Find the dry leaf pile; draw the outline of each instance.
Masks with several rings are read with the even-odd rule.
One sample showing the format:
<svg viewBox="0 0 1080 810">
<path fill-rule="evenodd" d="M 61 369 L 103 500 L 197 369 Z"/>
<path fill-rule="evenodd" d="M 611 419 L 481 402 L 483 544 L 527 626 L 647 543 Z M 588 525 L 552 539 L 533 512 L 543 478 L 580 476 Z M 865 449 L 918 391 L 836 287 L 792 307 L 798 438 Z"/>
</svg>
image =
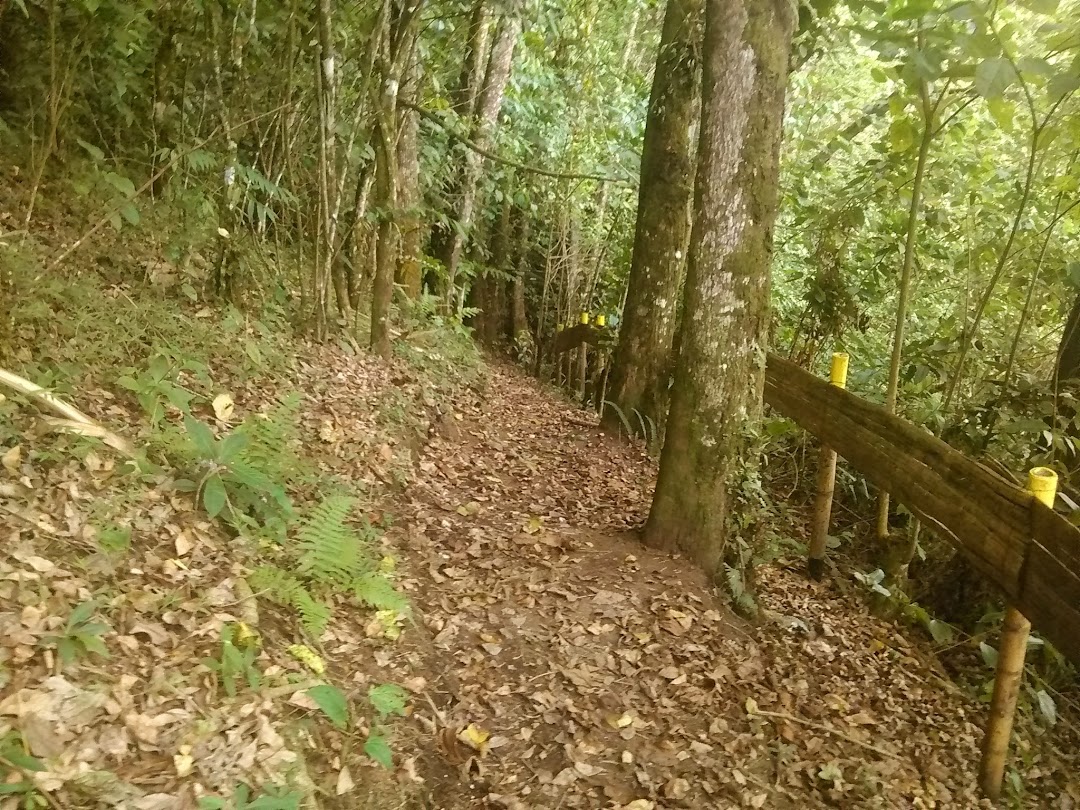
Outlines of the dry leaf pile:
<svg viewBox="0 0 1080 810">
<path fill-rule="evenodd" d="M 443 666 L 431 683 L 441 722 L 457 729 L 470 722 L 490 735 L 484 755 L 460 776 L 470 781 L 471 802 L 440 806 L 628 808 L 978 807 L 974 786 L 984 709 L 939 675 L 931 656 L 890 624 L 871 618 L 863 602 L 777 566 L 762 572 L 763 624 L 753 627 L 728 612 L 689 564 L 644 550 L 627 529 L 641 524 L 647 514 L 654 469 L 639 453 L 583 425 L 591 417 L 549 396 L 516 369 L 498 368 L 485 399 L 459 404 L 459 436 L 435 439 L 421 452 L 400 544 L 412 568 L 407 584 Z M 1080 793 L 1072 763 L 1049 741 L 1022 736 L 1029 806 L 1070 808 Z"/>
<path fill-rule="evenodd" d="M 357 702 L 371 684 L 391 681 L 410 691 L 410 707 L 393 731 L 394 772 L 386 776 L 360 752 L 368 720 L 358 712 L 350 733 L 331 728 L 304 690 L 321 676 L 288 649 L 301 640 L 293 617 L 253 596 L 245 578 L 260 553 L 257 544 L 232 539 L 165 480 L 120 485 L 112 452 L 79 445 L 74 437 L 36 436 L 29 416 L 25 443 L 0 458 L 0 741 L 13 730 L 48 769 L 34 774 L 0 761 L 9 781 L 30 777 L 56 806 L 175 810 L 194 808 L 196 797 L 290 777 L 306 790 L 308 807 L 362 807 L 384 781 L 393 800 L 371 807 L 492 808 L 623 808 L 980 807 L 973 789 L 983 709 L 940 675 L 929 654 L 891 625 L 872 619 L 861 602 L 776 565 L 761 574 L 766 621 L 754 626 L 732 615 L 691 565 L 639 547 L 632 532 L 646 518 L 655 469 L 643 454 L 599 432 L 592 416 L 561 401 L 513 368 L 494 367 L 486 390 L 448 393 L 415 369 L 323 347 L 303 350 L 288 380 L 226 380 L 201 416 L 221 428 L 268 407 L 284 389 L 302 390 L 300 453 L 367 496 L 371 521 L 391 527 L 384 542 L 398 557 L 399 583 L 416 606 L 412 622 L 380 617 L 341 600 L 318 650 L 328 678 Z M 1062 753 L 1064 734 L 1036 739 L 1026 726 L 1020 736 L 1028 806 L 1071 808 L 1079 795 L 1073 749 Z M 218 652 L 222 628 L 242 621 L 259 631 L 261 686 L 229 698 L 201 660 Z M 56 641 L 79 606 L 90 602 L 108 658 L 88 654 L 65 664 Z M 107 388 L 96 388 L 80 406 L 112 426 L 137 425 L 139 417 Z M 101 554 L 99 528 L 105 502 L 111 519 L 131 529 L 131 550 L 121 556 Z"/>
</svg>

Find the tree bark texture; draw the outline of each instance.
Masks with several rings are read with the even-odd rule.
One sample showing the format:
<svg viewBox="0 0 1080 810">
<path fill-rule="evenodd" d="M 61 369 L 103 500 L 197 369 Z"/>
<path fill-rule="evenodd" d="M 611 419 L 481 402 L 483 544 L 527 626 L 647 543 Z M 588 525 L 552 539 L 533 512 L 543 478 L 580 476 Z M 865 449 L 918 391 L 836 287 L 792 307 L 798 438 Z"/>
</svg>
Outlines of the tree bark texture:
<svg viewBox="0 0 1080 810">
<path fill-rule="evenodd" d="M 772 233 L 778 205 L 779 152 L 788 61 L 795 14 L 793 6 L 780 0 L 706 0 L 701 123 L 695 208 L 678 357 L 658 481 L 644 537 L 648 546 L 682 550 L 712 577 L 720 575 L 730 529 L 729 512 L 743 475 L 754 463 L 749 457 L 747 431 L 759 420 L 763 391 Z"/>
<path fill-rule="evenodd" d="M 464 235 L 471 229 L 475 214 L 478 186 L 483 166 L 483 156 L 473 149 L 467 149 L 464 154 L 454 179 L 450 186 L 450 215 L 458 224 L 439 228 L 433 238 L 433 256 L 443 264 L 446 274 L 446 301 L 451 302 L 455 296 L 454 289 L 458 266 L 465 243 Z M 487 149 L 496 125 L 506 86 L 511 72 L 513 52 L 520 29 L 520 22 L 515 12 L 511 11 L 502 16 L 498 23 L 487 66 L 484 82 L 476 101 L 475 114 L 470 135 L 471 141 L 483 149 Z"/>
<path fill-rule="evenodd" d="M 668 0 L 652 88 L 643 146 L 637 217 L 627 298 L 609 383 L 609 396 L 633 423 L 633 409 L 660 425 L 666 412 L 678 299 L 683 279 L 690 229 L 690 213 L 694 182 L 694 163 L 690 132 L 695 118 L 698 87 L 698 48 L 703 0 Z M 605 426 L 617 431 L 622 422 L 614 408 L 605 411 Z"/>
<path fill-rule="evenodd" d="M 391 352 L 389 317 L 398 258 L 398 229 L 399 183 L 397 159 L 398 94 L 404 66 L 415 41 L 413 32 L 422 0 L 406 0 L 399 7 L 394 0 L 386 0 L 391 5 L 392 18 L 386 34 L 381 62 L 381 84 L 377 106 L 375 147 L 377 164 L 375 181 L 380 214 L 372 295 L 369 345 L 372 351 L 387 359 Z"/>
<path fill-rule="evenodd" d="M 451 98 L 451 106 L 456 114 L 469 119 L 474 113 L 480 84 L 484 79 L 485 61 L 488 55 L 491 14 L 487 6 L 487 0 L 475 0 L 470 15 L 467 44 L 457 87 Z"/>
<path fill-rule="evenodd" d="M 399 177 L 400 233 L 400 256 L 397 272 L 397 283 L 402 286 L 406 298 L 415 299 L 420 296 L 422 279 L 421 256 L 423 236 L 423 224 L 418 212 L 421 201 L 419 157 L 419 115 L 412 107 L 400 104 L 399 133 L 397 148 L 397 157 Z M 420 85 L 422 78 L 422 70 L 419 59 L 414 57 L 407 72 L 403 90 L 406 100 L 414 104 L 420 100 Z"/>
<path fill-rule="evenodd" d="M 1055 376 L 1058 381 L 1076 378 L 1080 375 L 1080 293 L 1078 293 L 1070 309 L 1059 345 L 1056 364 Z"/>
</svg>

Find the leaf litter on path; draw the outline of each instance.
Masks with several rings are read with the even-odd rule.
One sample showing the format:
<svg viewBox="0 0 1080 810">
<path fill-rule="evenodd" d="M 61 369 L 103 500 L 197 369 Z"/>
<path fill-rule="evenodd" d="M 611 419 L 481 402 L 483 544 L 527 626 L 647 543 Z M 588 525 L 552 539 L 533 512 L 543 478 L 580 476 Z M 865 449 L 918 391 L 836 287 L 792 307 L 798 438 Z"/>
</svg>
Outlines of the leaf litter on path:
<svg viewBox="0 0 1080 810">
<path fill-rule="evenodd" d="M 461 432 L 454 441 L 436 437 L 419 453 L 414 479 L 392 507 L 403 514 L 398 536 L 410 592 L 442 668 L 431 676 L 430 692 L 443 722 L 457 728 L 481 728 L 493 741 L 479 771 L 468 773 L 469 796 L 438 807 L 622 808 L 987 807 L 974 788 L 985 709 L 940 676 L 931 655 L 894 626 L 873 618 L 862 603 L 774 564 L 760 573 L 762 611 L 773 619 L 755 627 L 732 615 L 692 565 L 642 548 L 632 532 L 645 521 L 655 469 L 640 452 L 599 432 L 592 417 L 551 395 L 516 369 L 495 366 L 486 397 L 458 402 Z M 1030 806 L 1071 807 L 1079 788 L 1065 753 L 1023 735 L 1025 778 Z"/>
<path fill-rule="evenodd" d="M 32 777 L 43 789 L 61 791 L 69 807 L 190 808 L 200 793 L 228 795 L 237 783 L 261 784 L 289 771 L 318 784 L 320 806 L 350 808 L 382 778 L 403 806 L 442 808 L 624 808 L 979 807 L 974 787 L 984 708 L 942 677 L 930 654 L 892 625 L 873 619 L 860 601 L 774 565 L 759 577 L 766 622 L 756 627 L 732 615 L 692 565 L 640 547 L 633 533 L 646 516 L 656 469 L 641 452 L 599 432 L 594 417 L 566 403 L 512 367 L 493 366 L 486 390 L 436 396 L 421 373 L 322 347 L 303 352 L 289 381 L 218 380 L 229 399 L 218 398 L 213 417 L 232 421 L 274 403 L 283 385 L 304 389 L 299 441 L 319 469 L 377 496 L 370 518 L 393 526 L 385 542 L 400 557 L 396 576 L 416 608 L 411 618 L 340 609 L 315 654 L 323 670 L 352 697 L 388 681 L 406 688 L 405 715 L 393 726 L 393 772 L 381 771 L 340 726 L 347 718 L 338 704 L 319 725 L 304 721 L 318 712 L 312 670 L 288 651 L 303 641 L 278 609 L 256 602 L 244 575 L 254 560 L 182 496 L 148 485 L 124 495 L 120 521 L 131 552 L 120 559 L 101 553 L 94 504 L 118 484 L 114 458 L 103 448 L 63 462 L 37 463 L 33 438 L 6 454 L 0 474 L 0 658 L 0 737 L 12 731 L 48 768 Z M 1072 808 L 1080 795 L 1064 721 L 1054 735 L 1019 734 L 1017 746 L 1028 806 Z M 258 661 L 267 684 L 280 683 L 228 699 L 196 663 L 214 650 L 225 623 L 248 623 L 266 638 Z M 109 659 L 91 655 L 65 669 L 50 643 L 75 607 L 102 596 Z M 107 396 L 110 422 L 137 421 Z"/>
</svg>

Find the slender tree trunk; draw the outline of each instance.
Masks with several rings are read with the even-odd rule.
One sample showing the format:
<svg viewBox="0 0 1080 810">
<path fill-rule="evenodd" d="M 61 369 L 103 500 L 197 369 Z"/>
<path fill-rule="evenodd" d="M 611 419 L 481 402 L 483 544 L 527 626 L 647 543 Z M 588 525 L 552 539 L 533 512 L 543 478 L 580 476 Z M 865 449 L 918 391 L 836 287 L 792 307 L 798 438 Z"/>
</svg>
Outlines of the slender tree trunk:
<svg viewBox="0 0 1080 810">
<path fill-rule="evenodd" d="M 325 339 L 329 330 L 329 293 L 336 242 L 337 219 L 332 200 L 332 189 L 336 184 L 336 59 L 333 36 L 333 11 L 332 0 L 319 0 L 317 9 L 319 46 L 318 74 L 320 142 L 318 175 L 319 183 L 319 225 L 318 240 L 321 245 L 317 255 L 314 276 L 314 297 L 316 338 Z M 348 299 L 344 289 L 338 289 L 339 303 Z"/>
<path fill-rule="evenodd" d="M 475 0 L 471 12 L 465 53 L 456 91 L 452 94 L 451 107 L 459 116 L 470 118 L 474 113 L 480 85 L 483 80 L 489 48 L 490 13 L 487 7 L 487 0 Z"/>
<path fill-rule="evenodd" d="M 466 151 L 450 193 L 453 209 L 450 213 L 457 222 L 457 227 L 451 226 L 439 229 L 434 240 L 433 255 L 444 265 L 446 275 L 445 303 L 450 307 L 456 296 L 455 285 L 458 264 L 464 247 L 463 235 L 470 230 L 475 214 L 477 190 L 483 166 L 483 157 L 473 149 Z M 475 118 L 470 137 L 473 142 L 482 148 L 487 148 L 494 130 L 511 70 L 513 52 L 520 29 L 520 23 L 515 10 L 509 10 L 499 21 L 487 66 L 484 83 L 477 98 Z"/>
<path fill-rule="evenodd" d="M 384 85 L 378 116 L 376 186 L 381 210 L 376 247 L 375 277 L 373 282 L 370 327 L 370 349 L 383 358 L 389 358 L 391 351 L 389 328 L 389 316 L 397 258 L 397 227 L 394 219 L 397 206 L 396 115 L 396 81 L 388 80 Z"/>
<path fill-rule="evenodd" d="M 913 182 L 906 230 L 903 262 L 899 287 L 891 355 L 885 400 L 886 411 L 895 413 L 898 398 L 899 376 L 908 306 L 917 239 L 923 184 L 930 147 L 934 134 L 935 107 L 931 105 L 925 83 L 920 81 L 920 94 L 923 118 L 923 128 Z M 889 537 L 888 523 L 890 504 L 889 493 L 883 491 L 879 494 L 876 523 L 876 535 L 883 544 Z"/>
<path fill-rule="evenodd" d="M 399 178 L 398 173 L 398 95 L 402 73 L 415 43 L 414 27 L 419 15 L 421 0 L 405 0 L 399 5 L 393 0 L 386 0 L 391 6 L 379 71 L 381 79 L 376 117 L 376 187 L 380 218 L 375 254 L 375 274 L 373 278 L 369 345 L 373 352 L 388 359 L 391 351 L 389 318 L 398 259 Z"/>
<path fill-rule="evenodd" d="M 531 220 L 526 211 L 518 209 L 519 224 L 516 233 L 518 245 L 512 284 L 512 294 L 509 338 L 515 351 L 515 356 L 520 360 L 527 343 L 529 334 L 525 293 L 526 289 L 526 276 L 529 265 L 529 241 Z"/>
<path fill-rule="evenodd" d="M 695 215 L 670 413 L 655 496 L 643 539 L 652 547 L 682 550 L 715 579 L 721 574 L 727 540 L 732 533 L 730 512 L 746 478 L 757 468 L 750 433 L 760 416 L 764 378 L 772 233 L 778 206 L 779 152 L 790 47 L 795 17 L 794 5 L 765 0 L 706 0 L 703 60 L 702 119 L 699 138 Z"/>
<path fill-rule="evenodd" d="M 676 307 L 684 272 L 690 228 L 690 205 L 693 197 L 694 171 L 690 134 L 695 115 L 698 74 L 696 48 L 703 0 L 669 0 L 658 54 L 643 145 L 637 219 L 627 298 L 609 380 L 608 397 L 632 420 L 633 409 L 660 425 L 666 411 L 672 343 L 676 325 Z M 613 407 L 605 411 L 604 421 L 608 428 L 616 432 L 622 423 L 617 411 Z"/>
<path fill-rule="evenodd" d="M 397 270 L 397 282 L 403 288 L 405 296 L 411 299 L 419 297 L 421 289 L 421 255 L 423 231 L 419 210 L 421 202 L 419 160 L 419 114 L 408 105 L 419 103 L 422 68 L 418 57 L 414 56 L 407 72 L 403 88 L 405 104 L 400 106 L 399 136 L 397 147 L 397 155 L 399 176 L 400 234 L 400 259 Z"/>
</svg>

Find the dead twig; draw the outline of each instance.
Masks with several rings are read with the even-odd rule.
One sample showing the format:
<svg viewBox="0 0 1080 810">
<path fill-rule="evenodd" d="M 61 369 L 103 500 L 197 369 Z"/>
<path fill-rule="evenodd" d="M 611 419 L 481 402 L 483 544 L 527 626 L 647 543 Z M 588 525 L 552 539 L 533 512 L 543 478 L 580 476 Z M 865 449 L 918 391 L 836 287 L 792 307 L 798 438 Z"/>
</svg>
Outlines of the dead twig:
<svg viewBox="0 0 1080 810">
<path fill-rule="evenodd" d="M 90 417 L 36 384 L 4 369 L 0 369 L 0 385 L 29 397 L 59 414 L 64 418 L 51 420 L 50 424 L 61 430 L 102 439 L 105 443 L 129 457 L 134 456 L 134 448 L 128 441 L 100 425 Z"/>
<path fill-rule="evenodd" d="M 830 726 L 814 722 L 785 713 L 755 709 L 748 714 L 752 717 L 759 716 L 783 720 L 803 725 L 832 735 L 885 757 L 903 761 L 904 757 L 873 745 L 856 739 Z"/>
</svg>

